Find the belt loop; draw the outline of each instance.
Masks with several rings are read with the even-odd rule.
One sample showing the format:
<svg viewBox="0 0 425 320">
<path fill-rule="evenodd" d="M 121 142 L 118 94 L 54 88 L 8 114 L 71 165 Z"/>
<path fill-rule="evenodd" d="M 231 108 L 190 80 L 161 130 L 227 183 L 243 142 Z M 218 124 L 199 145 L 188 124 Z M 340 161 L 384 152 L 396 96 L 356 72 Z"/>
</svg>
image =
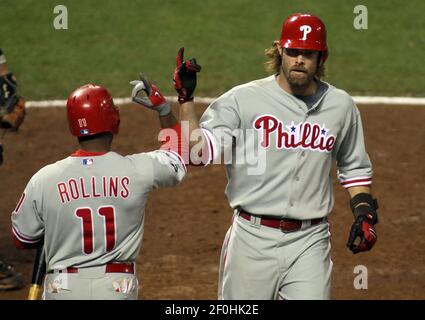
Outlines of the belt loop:
<svg viewBox="0 0 425 320">
<path fill-rule="evenodd" d="M 311 221 L 310 219 L 308 220 L 302 220 L 301 230 L 303 230 L 311 226 Z"/>
<path fill-rule="evenodd" d="M 251 226 L 258 228 L 262 227 L 261 226 L 261 217 L 256 215 L 252 215 L 252 213 L 250 217 L 250 222 Z"/>
</svg>

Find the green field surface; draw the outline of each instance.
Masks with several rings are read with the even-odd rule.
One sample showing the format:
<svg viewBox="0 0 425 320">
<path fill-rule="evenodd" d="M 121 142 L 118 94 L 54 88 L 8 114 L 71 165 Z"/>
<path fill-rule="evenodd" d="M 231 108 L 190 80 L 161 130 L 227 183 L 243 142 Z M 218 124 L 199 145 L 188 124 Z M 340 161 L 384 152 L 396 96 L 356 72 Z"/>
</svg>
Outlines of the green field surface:
<svg viewBox="0 0 425 320">
<path fill-rule="evenodd" d="M 107 86 L 114 96 L 124 97 L 130 95 L 129 81 L 137 77 L 139 71 L 144 71 L 165 94 L 174 95 L 172 84 L 172 73 L 178 48 L 184 45 L 187 58 L 196 57 L 203 68 L 200 75 L 196 94 L 200 96 L 216 96 L 236 85 L 266 76 L 263 66 L 265 49 L 279 36 L 282 22 L 290 14 L 297 12 L 309 12 L 319 15 L 327 26 L 330 54 L 327 64 L 327 75 L 325 80 L 348 91 L 351 95 L 425 96 L 425 64 L 422 59 L 425 48 L 425 0 L 405 1 L 341 1 L 225 0 L 153 0 L 149 1 L 49 0 L 0 0 L 0 46 L 6 54 L 10 68 L 18 76 L 21 94 L 29 100 L 52 99 L 65 99 L 72 89 L 87 82 L 95 82 Z M 368 8 L 368 30 L 357 30 L 353 27 L 354 7 L 360 4 Z M 53 11 L 56 5 L 65 5 L 68 10 L 68 30 L 56 30 L 52 24 L 56 15 Z"/>
</svg>

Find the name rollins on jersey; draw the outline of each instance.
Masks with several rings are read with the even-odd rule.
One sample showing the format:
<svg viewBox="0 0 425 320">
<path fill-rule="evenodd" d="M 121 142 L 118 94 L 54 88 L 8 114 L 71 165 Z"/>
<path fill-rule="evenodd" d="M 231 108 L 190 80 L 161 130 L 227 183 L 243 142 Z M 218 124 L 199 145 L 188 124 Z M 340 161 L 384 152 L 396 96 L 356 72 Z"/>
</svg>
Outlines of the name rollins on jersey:
<svg viewBox="0 0 425 320">
<path fill-rule="evenodd" d="M 111 177 L 95 177 L 93 176 L 89 179 L 81 177 L 74 179 L 75 178 L 70 179 L 66 182 L 61 182 L 57 183 L 57 189 L 61 202 L 64 203 L 79 199 L 107 197 L 114 198 L 120 197 L 126 199 L 129 195 L 129 189 L 130 179 L 127 177 L 109 176 Z"/>
<path fill-rule="evenodd" d="M 293 122 L 289 125 L 284 126 L 284 123 L 274 116 L 272 115 L 263 115 L 254 120 L 253 127 L 257 130 L 261 132 L 261 146 L 267 149 L 270 145 L 270 137 L 273 132 L 276 136 L 276 149 L 297 149 L 299 148 L 322 152 L 331 152 L 334 146 L 336 139 L 334 135 L 328 134 L 330 129 L 326 128 L 325 123 L 321 126 L 315 123 L 303 122 L 296 124 Z"/>
</svg>

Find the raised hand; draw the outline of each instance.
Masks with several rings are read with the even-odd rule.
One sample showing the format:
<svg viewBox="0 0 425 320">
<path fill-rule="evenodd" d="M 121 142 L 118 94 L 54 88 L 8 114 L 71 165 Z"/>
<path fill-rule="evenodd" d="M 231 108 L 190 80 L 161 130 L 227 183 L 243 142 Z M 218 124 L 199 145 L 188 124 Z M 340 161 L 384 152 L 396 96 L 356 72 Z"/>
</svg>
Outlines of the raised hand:
<svg viewBox="0 0 425 320">
<path fill-rule="evenodd" d="M 160 116 L 164 116 L 168 115 L 171 111 L 171 105 L 166 99 L 160 92 L 156 86 L 149 82 L 144 74 L 140 73 L 139 78 L 141 80 L 134 80 L 129 83 L 134 86 L 131 94 L 133 102 L 140 104 L 150 109 L 154 110 L 158 112 Z M 146 96 L 140 96 L 140 92 L 146 94 Z"/>
<path fill-rule="evenodd" d="M 184 61 L 184 48 L 180 48 L 177 55 L 176 60 L 176 67 L 174 71 L 173 77 L 174 87 L 178 94 L 178 99 L 179 103 L 182 103 L 193 100 L 193 94 L 196 88 L 197 80 L 197 74 L 201 69 L 201 65 L 197 64 L 196 59 L 193 58 L 189 60 Z"/>
</svg>

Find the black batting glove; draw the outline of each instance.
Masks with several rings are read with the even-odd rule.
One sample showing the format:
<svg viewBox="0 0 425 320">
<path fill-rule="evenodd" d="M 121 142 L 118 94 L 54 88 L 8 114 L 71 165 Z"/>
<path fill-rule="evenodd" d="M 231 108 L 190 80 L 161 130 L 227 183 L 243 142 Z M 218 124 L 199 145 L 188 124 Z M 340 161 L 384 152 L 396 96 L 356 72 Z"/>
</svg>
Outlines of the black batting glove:
<svg viewBox="0 0 425 320">
<path fill-rule="evenodd" d="M 179 103 L 182 103 L 193 100 L 193 94 L 196 88 L 197 80 L 197 72 L 200 72 L 201 66 L 197 64 L 196 59 L 192 59 L 184 61 L 184 48 L 180 48 L 177 55 L 176 60 L 176 67 L 174 71 L 173 77 L 174 87 L 178 94 L 178 99 Z"/>
<path fill-rule="evenodd" d="M 362 252 L 371 250 L 375 244 L 377 240 L 377 234 L 371 219 L 369 219 L 366 215 L 362 215 L 357 217 L 352 226 L 350 231 L 349 238 L 347 243 L 347 247 L 355 254 Z M 357 245 L 355 242 L 358 237 L 360 240 Z"/>
</svg>

